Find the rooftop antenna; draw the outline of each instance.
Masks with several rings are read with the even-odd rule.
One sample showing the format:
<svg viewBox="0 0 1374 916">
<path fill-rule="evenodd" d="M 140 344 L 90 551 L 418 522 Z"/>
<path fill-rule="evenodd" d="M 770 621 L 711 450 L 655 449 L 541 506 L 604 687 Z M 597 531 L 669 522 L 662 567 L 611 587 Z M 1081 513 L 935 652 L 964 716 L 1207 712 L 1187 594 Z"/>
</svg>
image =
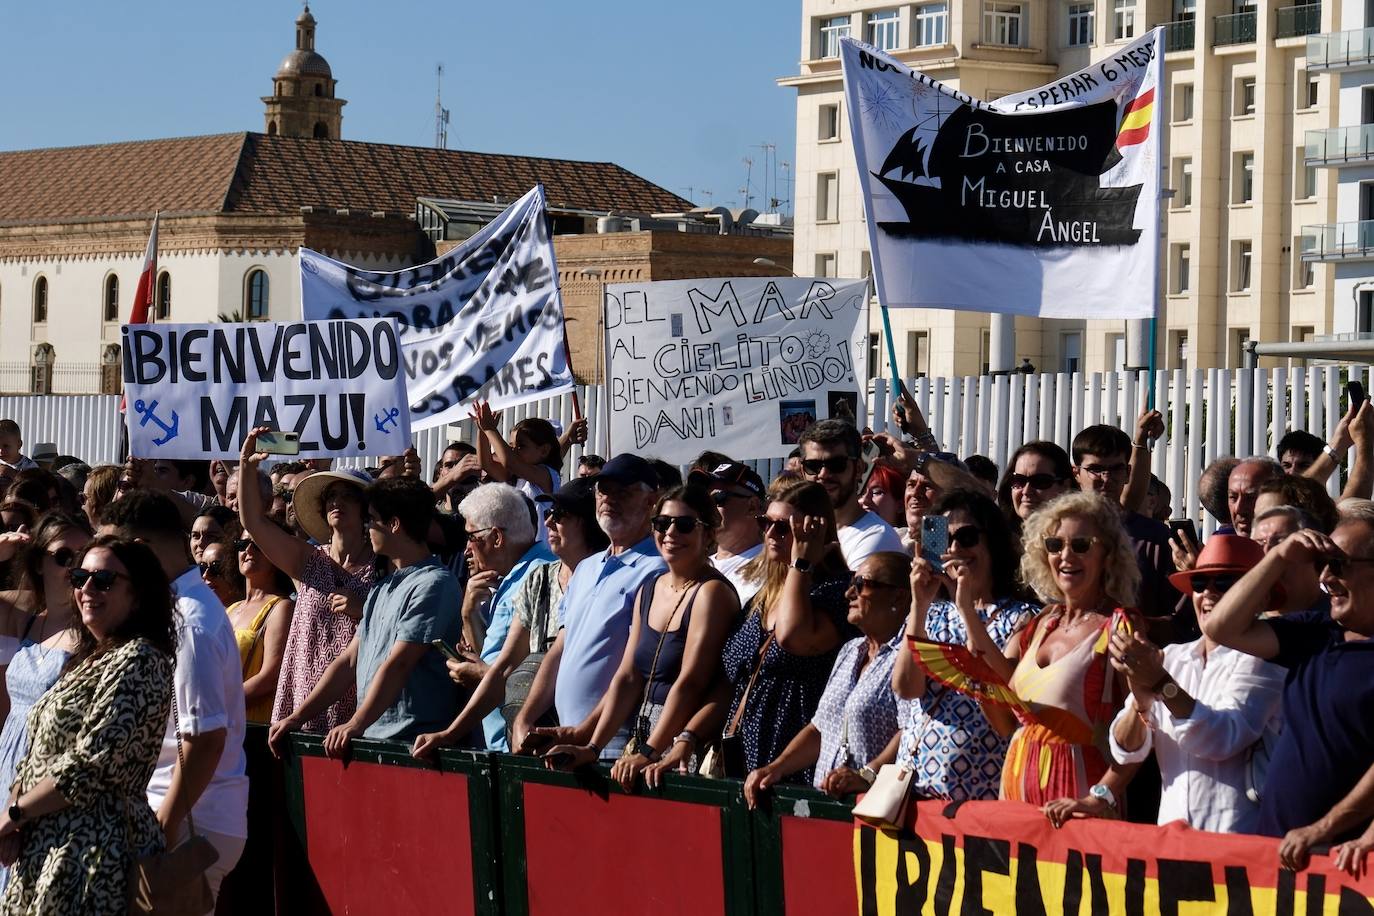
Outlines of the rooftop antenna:
<svg viewBox="0 0 1374 916">
<path fill-rule="evenodd" d="M 746 181 L 744 187 L 739 190 L 744 197 L 743 207 L 748 209 L 752 195 L 751 186 L 753 159 L 747 156 L 743 158 L 743 162 L 746 166 Z"/>
<path fill-rule="evenodd" d="M 447 149 L 448 135 L 448 126 L 450 122 L 450 111 L 442 106 L 441 94 L 442 86 L 443 64 L 436 64 L 436 92 L 435 115 L 435 148 L 440 149 Z"/>
</svg>

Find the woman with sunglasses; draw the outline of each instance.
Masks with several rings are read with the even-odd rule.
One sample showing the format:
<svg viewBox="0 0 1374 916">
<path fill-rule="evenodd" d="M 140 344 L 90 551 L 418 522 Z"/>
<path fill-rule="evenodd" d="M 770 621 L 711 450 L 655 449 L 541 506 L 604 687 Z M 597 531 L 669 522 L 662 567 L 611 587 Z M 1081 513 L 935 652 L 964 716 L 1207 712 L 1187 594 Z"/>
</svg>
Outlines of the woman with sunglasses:
<svg viewBox="0 0 1374 916">
<path fill-rule="evenodd" d="M 490 480 L 509 483 L 538 504 L 539 498 L 555 492 L 561 485 L 560 470 L 564 460 L 558 435 L 552 424 L 543 418 L 529 417 L 514 424 L 509 442 L 502 438 L 499 428 L 501 413 L 492 411 L 487 401 L 477 401 L 472 409 L 471 417 L 481 433 L 476 444 L 480 467 Z M 539 540 L 547 540 L 547 528 L 542 522 L 536 526 Z"/>
<path fill-rule="evenodd" d="M 1008 469 L 998 487 L 998 502 L 1015 536 L 1019 539 L 1022 526 L 1035 510 L 1060 495 L 1073 490 L 1071 461 L 1064 449 L 1052 442 L 1038 440 L 1025 443 L 1015 451 L 1007 465 Z"/>
<path fill-rule="evenodd" d="M 1252 765 L 1252 748 L 1277 732 L 1285 669 L 1245 653 L 1219 645 L 1206 635 L 1190 643 L 1170 645 L 1161 650 L 1137 633 L 1113 632 L 1110 646 L 1111 664 L 1125 679 L 1131 693 L 1111 725 L 1110 744 L 1113 757 L 1120 764 L 1142 763 L 1153 749 L 1160 768 L 1162 788 L 1158 824 L 1181 819 L 1197 830 L 1255 833 L 1259 817 L 1259 794 L 1264 788 Z M 1265 555 L 1262 547 L 1247 537 L 1218 534 L 1208 538 L 1193 570 L 1172 574 L 1171 583 L 1181 591 L 1190 591 L 1199 623 L 1206 620 L 1226 592 Z M 1271 594 L 1270 606 L 1281 603 L 1281 594 Z"/>
<path fill-rule="evenodd" d="M 236 567 L 244 582 L 244 597 L 227 605 L 226 610 L 234 629 L 242 666 L 247 718 L 248 722 L 269 723 L 294 605 L 291 596 L 294 590 L 290 578 L 267 559 L 252 538 L 245 535 L 225 544 L 237 558 Z"/>
<path fill-rule="evenodd" d="M 1121 815 L 1126 787 L 1138 766 L 1111 763 L 1106 730 L 1125 698 L 1124 680 L 1117 678 L 1106 656 L 1111 631 L 1137 628 L 1141 619 L 1133 607 L 1141 576 L 1118 506 L 1092 493 L 1068 493 L 1054 500 L 1030 515 L 1024 530 L 1021 575 L 1026 584 L 1051 604 L 1025 627 L 1004 655 L 984 650 L 983 657 L 1000 675 L 1009 675 L 1010 689 L 1034 711 L 1034 721 L 1019 724 L 1007 710 L 984 705 L 990 721 L 1002 733 L 1012 733 L 1001 781 L 1001 797 L 1039 805 L 1056 828 L 1072 817 L 1116 817 Z M 976 644 L 987 645 L 975 619 L 965 621 Z"/>
<path fill-rule="evenodd" d="M 715 549 L 714 533 L 721 519 L 708 490 L 698 485 L 678 486 L 660 498 L 650 521 L 655 544 L 668 569 L 644 581 L 634 601 L 634 621 L 621 663 L 601 704 L 582 724 L 554 731 L 564 743 L 554 746 L 544 757 L 551 767 L 568 768 L 596 763 L 603 749 L 628 722 L 631 736 L 623 755 L 612 766 L 611 776 L 628 790 L 643 769 L 659 760 L 662 753 L 675 744 L 691 718 L 701 710 L 717 677 L 723 644 L 741 610 L 735 590 L 709 560 Z"/>
<path fill-rule="evenodd" d="M 240 600 L 244 592 L 244 581 L 237 564 L 232 542 L 214 541 L 204 546 L 198 566 L 203 580 L 225 606 Z"/>
<path fill-rule="evenodd" d="M 957 488 L 941 496 L 932 507 L 932 514 L 946 518 L 950 540 L 939 570 L 918 556 L 911 569 L 912 595 L 905 630 L 906 637 L 967 646 L 982 657 L 1002 659 L 1008 645 L 1040 608 L 1019 599 L 1015 571 L 1019 559 L 1016 541 L 1005 518 L 992 498 L 975 491 Z M 957 801 L 997 799 L 999 775 L 1009 742 L 992 728 L 976 700 L 929 679 L 908 650 L 897 657 L 892 676 L 902 734 L 898 759 L 913 769 L 912 792 L 919 797 Z M 1010 676 L 1010 665 L 1004 665 L 1004 676 Z"/>
<path fill-rule="evenodd" d="M 800 731 L 776 759 L 748 774 L 743 791 L 750 809 L 758 805 L 759 793 L 802 768 L 813 768 L 813 786 L 839 798 L 866 791 L 875 780 L 878 768 L 896 758 L 899 734 L 896 699 L 891 688 L 893 665 L 901 655 L 908 655 L 901 625 L 911 602 L 910 559 L 905 553 L 877 552 L 864 560 L 846 592 L 849 622 L 862 633 L 842 645 L 812 720 Z"/>
<path fill-rule="evenodd" d="M 128 908 L 127 876 L 134 858 L 160 850 L 165 840 L 145 794 L 162 746 L 170 712 L 176 635 L 170 584 L 153 550 L 140 542 L 100 537 L 88 547 L 69 576 L 81 619 L 77 644 L 60 678 L 35 704 L 29 717 L 30 749 L 19 766 L 0 826 L 0 862 L 12 868 L 2 907 L 8 913 L 123 914 Z"/>
</svg>

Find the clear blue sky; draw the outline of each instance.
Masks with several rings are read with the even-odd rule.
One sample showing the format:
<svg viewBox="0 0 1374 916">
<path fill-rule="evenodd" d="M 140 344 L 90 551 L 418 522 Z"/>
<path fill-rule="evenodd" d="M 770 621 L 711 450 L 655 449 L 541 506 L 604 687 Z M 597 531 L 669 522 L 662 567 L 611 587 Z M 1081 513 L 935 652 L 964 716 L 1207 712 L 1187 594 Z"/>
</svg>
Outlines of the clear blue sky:
<svg viewBox="0 0 1374 916">
<path fill-rule="evenodd" d="M 435 64 L 444 63 L 443 104 L 452 111 L 449 148 L 614 162 L 682 195 L 691 187 L 697 203 L 741 206 L 747 156 L 754 157 L 752 206 L 763 192 L 763 142 L 777 144 L 776 160 L 794 161 L 795 91 L 776 86 L 773 79 L 797 71 L 800 4 L 795 0 L 592 0 L 419 3 L 408 0 L 319 0 L 310 7 L 319 22 L 317 48 L 330 62 L 344 108 L 344 138 L 425 146 L 434 142 Z M 0 21 L 8 40 L 1 58 L 0 149 L 20 149 L 263 129 L 262 102 L 279 62 L 293 47 L 293 21 L 302 6 L 292 0 L 175 3 L 165 0 L 6 3 Z"/>
</svg>

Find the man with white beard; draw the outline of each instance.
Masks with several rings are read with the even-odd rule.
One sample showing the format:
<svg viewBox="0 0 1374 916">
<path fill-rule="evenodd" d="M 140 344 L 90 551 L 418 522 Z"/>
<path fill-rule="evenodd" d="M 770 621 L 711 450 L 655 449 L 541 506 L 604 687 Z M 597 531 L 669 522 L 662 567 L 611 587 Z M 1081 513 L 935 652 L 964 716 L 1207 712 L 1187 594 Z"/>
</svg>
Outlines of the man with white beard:
<svg viewBox="0 0 1374 916">
<path fill-rule="evenodd" d="M 595 477 L 597 522 L 610 540 L 610 547 L 581 561 L 569 581 L 559 611 L 560 633 L 540 666 L 525 703 L 512 725 L 512 749 L 519 754 L 533 725 L 553 705 L 560 723 L 573 726 L 584 721 L 604 696 L 621 661 L 631 628 L 634 599 L 643 581 L 666 568 L 650 533 L 650 517 L 658 497 L 658 478 L 652 465 L 641 456 L 625 453 L 610 459 Z M 603 760 L 618 759 L 629 735 L 624 729 L 600 752 Z"/>
</svg>

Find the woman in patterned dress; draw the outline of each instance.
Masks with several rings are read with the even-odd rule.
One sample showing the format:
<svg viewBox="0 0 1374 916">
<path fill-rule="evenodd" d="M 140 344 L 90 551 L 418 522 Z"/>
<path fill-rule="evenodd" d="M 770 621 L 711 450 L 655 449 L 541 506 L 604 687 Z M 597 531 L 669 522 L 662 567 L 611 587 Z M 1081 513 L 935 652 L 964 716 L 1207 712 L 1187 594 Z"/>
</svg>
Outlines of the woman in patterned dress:
<svg viewBox="0 0 1374 916">
<path fill-rule="evenodd" d="M 1013 668 L 1002 655 L 1012 638 L 1040 609 L 1018 599 L 1015 573 L 1018 555 L 1014 534 L 995 502 L 979 492 L 955 489 L 941 495 L 929 512 L 948 519 L 949 547 L 942 557 L 943 572 L 918 557 L 912 567 L 912 600 L 904 634 L 919 639 L 967 646 L 971 651 L 1001 664 L 1008 678 Z M 994 730 L 975 700 L 928 679 L 909 650 L 900 652 L 893 669 L 893 689 L 898 695 L 898 714 L 903 732 L 897 761 L 914 770 L 911 786 L 915 796 L 956 801 L 995 799 L 1009 741 Z"/>
<path fill-rule="evenodd" d="M 362 473 L 323 471 L 298 479 L 293 499 L 298 525 L 318 543 L 313 545 L 284 532 L 264 511 L 257 468 L 266 455 L 256 451 L 257 435 L 268 430 L 261 427 L 251 430 L 244 443 L 241 456 L 239 509 L 245 537 L 253 541 L 267 560 L 299 584 L 271 714 L 272 723 L 287 717 L 304 701 L 329 665 L 349 646 L 361 617 L 362 602 L 372 585 L 374 555 L 365 529 L 367 476 Z M 304 731 L 325 733 L 351 719 L 356 707 L 356 692 L 351 686 L 346 695 L 301 726 Z"/>
<path fill-rule="evenodd" d="M 29 718 L 30 749 L 20 766 L 0 828 L 0 862 L 12 867 L 0 914 L 121 914 L 127 911 L 127 873 L 134 858 L 160 850 L 164 841 L 145 792 L 160 751 L 171 704 L 175 641 L 173 608 L 169 582 L 151 549 L 140 543 L 113 538 L 94 540 L 71 575 L 83 626 L 78 645 L 60 679 L 34 706 Z"/>
</svg>

